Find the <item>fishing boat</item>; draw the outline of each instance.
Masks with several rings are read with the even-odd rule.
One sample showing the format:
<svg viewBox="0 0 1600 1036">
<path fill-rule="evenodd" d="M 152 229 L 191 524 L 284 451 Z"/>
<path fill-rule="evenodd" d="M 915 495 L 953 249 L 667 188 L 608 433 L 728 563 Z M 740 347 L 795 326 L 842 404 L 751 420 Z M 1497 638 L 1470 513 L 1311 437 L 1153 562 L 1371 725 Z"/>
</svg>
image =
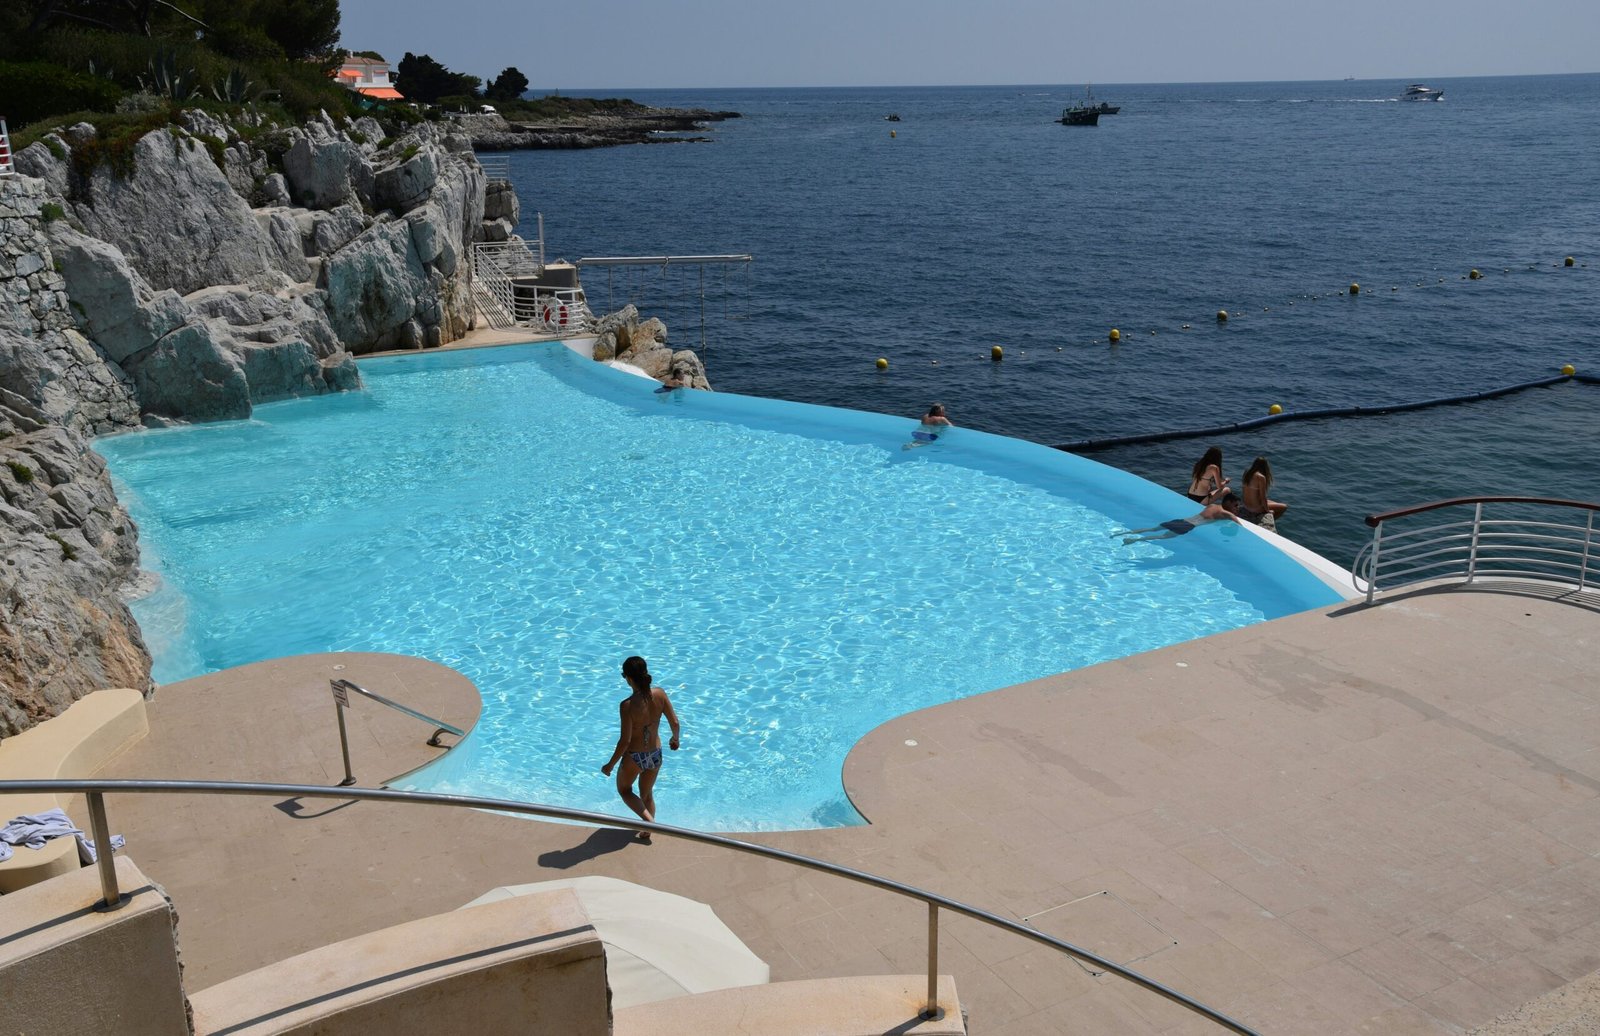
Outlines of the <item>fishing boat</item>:
<svg viewBox="0 0 1600 1036">
<path fill-rule="evenodd" d="M 1401 99 L 1407 101 L 1441 101 L 1445 92 L 1441 89 L 1434 89 L 1422 84 L 1413 84 L 1408 86 L 1402 95 Z"/>
<path fill-rule="evenodd" d="M 1105 102 L 1096 103 L 1093 99 L 1091 89 L 1087 87 L 1084 102 L 1064 108 L 1059 122 L 1065 125 L 1098 125 L 1098 120 L 1101 115 L 1114 115 L 1120 113 L 1120 106 L 1112 106 Z"/>
</svg>

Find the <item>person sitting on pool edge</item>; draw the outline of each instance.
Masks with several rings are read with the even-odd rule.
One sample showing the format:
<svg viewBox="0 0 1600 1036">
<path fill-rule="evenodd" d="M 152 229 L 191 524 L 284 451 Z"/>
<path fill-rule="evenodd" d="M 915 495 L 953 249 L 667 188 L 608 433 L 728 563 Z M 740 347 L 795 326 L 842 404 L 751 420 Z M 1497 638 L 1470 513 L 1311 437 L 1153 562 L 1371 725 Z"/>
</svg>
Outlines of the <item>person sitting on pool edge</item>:
<svg viewBox="0 0 1600 1036">
<path fill-rule="evenodd" d="M 1136 542 L 1172 538 L 1188 533 L 1200 525 L 1222 519 L 1239 522 L 1238 512 L 1240 500 L 1237 494 L 1230 491 L 1225 493 L 1219 503 L 1209 504 L 1199 513 L 1189 518 L 1169 520 L 1155 527 L 1117 531 L 1109 535 L 1122 536 L 1124 545 Z"/>
<path fill-rule="evenodd" d="M 903 445 L 902 449 L 909 449 L 930 444 L 938 439 L 952 424 L 947 418 L 944 406 L 939 403 L 933 403 L 922 418 L 918 428 L 912 432 L 913 441 Z"/>
</svg>

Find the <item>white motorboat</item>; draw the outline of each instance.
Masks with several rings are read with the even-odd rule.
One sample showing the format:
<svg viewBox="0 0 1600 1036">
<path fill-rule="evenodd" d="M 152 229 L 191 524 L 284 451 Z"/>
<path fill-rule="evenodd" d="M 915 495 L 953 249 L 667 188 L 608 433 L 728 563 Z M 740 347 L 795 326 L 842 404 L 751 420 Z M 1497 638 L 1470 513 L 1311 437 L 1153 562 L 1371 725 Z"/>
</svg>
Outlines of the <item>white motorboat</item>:
<svg viewBox="0 0 1600 1036">
<path fill-rule="evenodd" d="M 1422 84 L 1412 84 L 1407 87 L 1403 94 L 1401 99 L 1407 101 L 1441 101 L 1444 95 L 1444 91 L 1440 89 L 1434 89 Z"/>
</svg>

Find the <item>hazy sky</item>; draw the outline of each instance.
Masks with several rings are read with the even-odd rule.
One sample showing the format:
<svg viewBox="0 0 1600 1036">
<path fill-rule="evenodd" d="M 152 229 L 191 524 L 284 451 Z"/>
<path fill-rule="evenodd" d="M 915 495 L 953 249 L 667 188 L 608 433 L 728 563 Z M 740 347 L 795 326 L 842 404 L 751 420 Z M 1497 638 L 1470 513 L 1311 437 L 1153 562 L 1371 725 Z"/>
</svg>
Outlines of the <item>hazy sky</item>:
<svg viewBox="0 0 1600 1036">
<path fill-rule="evenodd" d="M 787 3 L 736 0 L 342 0 L 342 43 L 352 50 L 376 50 L 395 63 L 408 51 L 428 54 L 455 71 L 491 78 L 508 65 L 519 68 L 537 91 L 579 92 L 599 88 L 1117 83 L 1343 79 L 1347 76 L 1414 81 L 1454 76 L 1600 72 L 1600 0 L 1098 0 L 801 0 Z"/>
</svg>

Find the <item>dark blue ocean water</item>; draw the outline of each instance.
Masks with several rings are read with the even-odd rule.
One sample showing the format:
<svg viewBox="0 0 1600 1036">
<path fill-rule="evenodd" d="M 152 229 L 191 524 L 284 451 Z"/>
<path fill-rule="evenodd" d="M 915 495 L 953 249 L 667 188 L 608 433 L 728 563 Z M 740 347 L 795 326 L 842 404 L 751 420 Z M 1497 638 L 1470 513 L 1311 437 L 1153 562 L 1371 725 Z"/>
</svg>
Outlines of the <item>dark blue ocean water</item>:
<svg viewBox="0 0 1600 1036">
<path fill-rule="evenodd" d="M 1081 86 L 659 91 L 629 93 L 644 104 L 738 110 L 744 117 L 711 126 L 713 142 L 510 155 L 529 238 L 542 211 L 550 256 L 753 253 L 750 269 L 707 268 L 704 345 L 697 267 L 585 273 L 584 284 L 597 312 L 631 301 L 669 323 L 672 345 L 699 349 L 716 389 L 911 416 L 940 399 L 956 423 L 1046 443 L 1245 421 L 1280 403 L 1287 410 L 1396 402 L 1470 392 L 1551 376 L 1566 362 L 1600 375 L 1600 75 L 1441 80 L 1443 103 L 1398 103 L 1404 81 L 1099 86 L 1096 96 L 1124 108 L 1092 129 L 1053 122 Z M 1279 531 L 1346 565 L 1366 538 L 1365 514 L 1454 495 L 1513 493 L 1600 500 L 1600 387 L 1569 383 L 1496 400 L 1390 416 L 1285 424 L 1210 440 L 1120 447 L 1089 456 L 1182 490 L 1192 461 L 1214 440 L 1234 480 L 1257 452 L 1269 456 L 1277 479 L 1272 495 L 1292 505 Z M 1371 292 L 1349 297 L 1352 280 Z M 1219 327 L 1218 308 L 1237 315 Z"/>
</svg>

